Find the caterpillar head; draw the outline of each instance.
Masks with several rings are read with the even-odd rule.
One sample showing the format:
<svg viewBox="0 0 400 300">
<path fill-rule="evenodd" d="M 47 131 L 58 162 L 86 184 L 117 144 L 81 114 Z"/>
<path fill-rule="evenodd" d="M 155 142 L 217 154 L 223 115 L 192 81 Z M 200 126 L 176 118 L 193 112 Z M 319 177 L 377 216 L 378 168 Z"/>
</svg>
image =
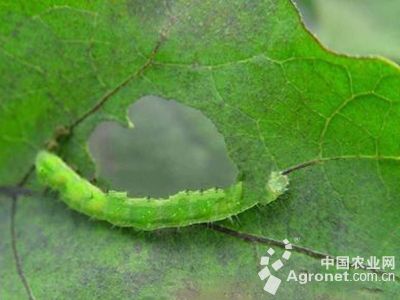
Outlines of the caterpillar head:
<svg viewBox="0 0 400 300">
<path fill-rule="evenodd" d="M 266 205 L 276 199 L 283 194 L 288 190 L 289 180 L 288 176 L 287 175 L 283 175 L 281 172 L 273 171 L 270 175 L 269 179 L 266 185 L 267 194 L 265 199 L 266 200 L 260 203 Z"/>
</svg>

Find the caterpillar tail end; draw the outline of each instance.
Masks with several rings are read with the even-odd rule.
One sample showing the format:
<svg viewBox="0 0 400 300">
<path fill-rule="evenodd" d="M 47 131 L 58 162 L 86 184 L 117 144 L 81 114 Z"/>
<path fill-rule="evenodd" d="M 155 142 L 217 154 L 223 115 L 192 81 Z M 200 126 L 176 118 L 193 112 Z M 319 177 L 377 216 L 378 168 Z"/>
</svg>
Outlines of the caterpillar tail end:
<svg viewBox="0 0 400 300">
<path fill-rule="evenodd" d="M 36 157 L 35 162 L 36 173 L 39 179 L 42 183 L 46 183 L 49 176 L 54 170 L 54 160 L 57 160 L 57 157 L 49 152 L 44 150 L 43 150 L 38 153 Z"/>
<path fill-rule="evenodd" d="M 289 181 L 289 179 L 287 175 L 283 175 L 281 172 L 277 171 L 273 171 L 270 175 L 269 179 L 266 185 L 266 192 L 267 192 L 266 196 L 263 201 L 260 202 L 260 204 L 265 205 L 275 200 L 280 196 L 284 194 L 288 189 Z"/>
<path fill-rule="evenodd" d="M 48 151 L 42 150 L 37 154 L 35 162 L 36 173 L 40 182 L 45 185 L 51 187 L 56 190 L 60 190 L 61 187 L 65 186 L 69 178 L 75 175 L 66 164 L 56 155 Z"/>
</svg>

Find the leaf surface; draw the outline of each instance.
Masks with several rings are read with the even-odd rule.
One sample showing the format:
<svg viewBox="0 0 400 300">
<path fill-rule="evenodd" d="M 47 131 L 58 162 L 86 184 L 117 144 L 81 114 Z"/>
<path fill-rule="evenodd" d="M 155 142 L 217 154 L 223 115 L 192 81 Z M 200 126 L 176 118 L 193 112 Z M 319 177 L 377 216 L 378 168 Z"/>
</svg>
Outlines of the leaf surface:
<svg viewBox="0 0 400 300">
<path fill-rule="evenodd" d="M 333 54 L 323 48 L 305 29 L 291 1 L 121 1 L 72 1 L 67 6 L 44 2 L 40 4 L 16 2 L 3 4 L 0 13 L 0 72 L 7 75 L 0 82 L 0 185 L 16 185 L 28 170 L 36 154 L 52 136 L 58 125 L 70 126 L 74 133 L 61 144 L 60 154 L 86 177 L 93 176 L 94 168 L 87 151 L 87 138 L 100 120 L 111 119 L 126 123 L 126 109 L 133 102 L 148 94 L 175 100 L 200 111 L 212 121 L 225 140 L 229 155 L 245 178 L 245 198 L 259 199 L 263 197 L 265 182 L 272 170 L 281 170 L 315 159 L 326 159 L 324 163 L 290 173 L 290 190 L 276 202 L 244 212 L 233 224 L 228 221 L 220 223 L 239 231 L 281 240 L 287 238 L 304 247 L 331 255 L 364 256 L 396 255 L 400 253 L 399 212 L 400 144 L 397 138 L 400 126 L 400 73 L 397 65 L 382 59 L 354 58 Z M 220 299 L 227 298 L 248 299 L 266 297 L 258 277 L 259 259 L 269 247 L 259 243 L 250 243 L 202 226 L 146 233 L 128 229 L 111 228 L 108 224 L 93 221 L 70 210 L 50 196 L 35 196 L 18 200 L 14 226 L 16 242 L 22 274 L 17 275 L 9 229 L 12 219 L 12 200 L 2 196 L 0 203 L 0 229 L 4 236 L 0 241 L 0 293 L 7 299 L 18 299 L 26 294 L 21 276 L 25 278 L 32 298 L 40 299 L 72 298 L 77 299 L 152 299 Z M 313 283 L 305 285 L 284 281 L 276 299 L 367 298 L 395 299 L 399 292 L 399 283 L 371 282 Z M 292 257 L 280 274 L 285 279 L 290 269 L 321 273 L 320 259 L 294 249 Z M 28 185 L 38 188 L 33 175 Z"/>
</svg>

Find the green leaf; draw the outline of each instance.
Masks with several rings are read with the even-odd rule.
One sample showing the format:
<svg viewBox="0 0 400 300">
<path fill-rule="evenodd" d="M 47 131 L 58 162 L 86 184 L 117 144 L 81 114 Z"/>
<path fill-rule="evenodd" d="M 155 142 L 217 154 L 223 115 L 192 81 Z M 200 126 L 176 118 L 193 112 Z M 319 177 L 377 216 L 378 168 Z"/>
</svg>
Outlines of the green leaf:
<svg viewBox="0 0 400 300">
<path fill-rule="evenodd" d="M 110 119 L 126 122 L 126 107 L 143 96 L 152 95 L 172 99 L 199 110 L 212 121 L 224 138 L 230 157 L 245 176 L 245 197 L 259 199 L 271 170 L 288 168 L 315 159 L 325 159 L 323 163 L 292 172 L 289 192 L 269 205 L 252 209 L 240 215 L 238 221 L 221 223 L 238 231 L 280 240 L 286 238 L 310 251 L 294 250 L 289 262 L 279 274 L 283 282 L 276 299 L 365 298 L 395 299 L 400 293 L 399 283 L 390 282 L 315 282 L 305 285 L 284 281 L 289 271 L 324 272 L 316 253 L 364 257 L 400 254 L 399 213 L 400 144 L 398 140 L 400 113 L 399 66 L 383 59 L 355 58 L 333 54 L 326 50 L 304 29 L 297 12 L 290 1 L 262 1 L 178 1 L 174 2 L 148 1 L 74 1 L 69 4 L 9 2 L 0 5 L 0 72 L 7 75 L 0 82 L 0 185 L 17 185 L 28 171 L 36 154 L 52 136 L 58 126 L 69 126 L 73 134 L 61 140 L 59 153 L 86 177 L 93 177 L 94 167 L 86 150 L 88 136 L 100 121 Z M 20 299 L 30 293 L 31 298 L 42 299 L 70 298 L 75 299 L 186 299 L 261 298 L 267 295 L 258 276 L 260 258 L 268 248 L 266 244 L 249 242 L 223 233 L 215 227 L 200 226 L 146 233 L 128 229 L 112 228 L 109 224 L 93 221 L 68 209 L 53 197 L 37 195 L 18 199 L 15 216 L 12 212 L 12 200 L 4 196 L 0 200 L 0 295 L 7 299 Z M 38 189 L 34 176 L 30 176 L 27 184 L 33 189 Z M 16 233 L 10 235 L 10 225 Z M 13 240 L 18 251 L 13 251 Z"/>
</svg>

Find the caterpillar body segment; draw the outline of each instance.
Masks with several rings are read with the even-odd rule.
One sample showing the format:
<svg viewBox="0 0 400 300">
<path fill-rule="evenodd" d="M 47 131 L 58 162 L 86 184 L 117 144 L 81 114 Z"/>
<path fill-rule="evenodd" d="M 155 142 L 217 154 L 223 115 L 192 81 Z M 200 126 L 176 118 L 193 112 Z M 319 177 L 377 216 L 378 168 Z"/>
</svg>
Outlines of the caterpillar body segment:
<svg viewBox="0 0 400 300">
<path fill-rule="evenodd" d="M 107 221 L 112 224 L 125 227 L 133 227 L 143 230 L 153 230 L 168 227 L 180 227 L 198 223 L 218 221 L 240 213 L 256 205 L 257 201 L 245 201 L 243 194 L 243 183 L 239 182 L 225 189 L 209 189 L 202 191 L 181 191 L 165 199 L 133 197 L 128 197 L 127 193 L 114 191 L 104 192 L 79 175 L 73 170 L 59 157 L 46 151 L 41 151 L 36 157 L 36 172 L 40 181 L 45 185 L 58 192 L 62 200 L 73 209 L 96 219 Z M 286 190 L 285 181 L 275 174 L 269 180 L 278 181 L 278 184 L 274 183 L 268 185 L 266 198 L 269 202 L 275 199 Z"/>
</svg>

